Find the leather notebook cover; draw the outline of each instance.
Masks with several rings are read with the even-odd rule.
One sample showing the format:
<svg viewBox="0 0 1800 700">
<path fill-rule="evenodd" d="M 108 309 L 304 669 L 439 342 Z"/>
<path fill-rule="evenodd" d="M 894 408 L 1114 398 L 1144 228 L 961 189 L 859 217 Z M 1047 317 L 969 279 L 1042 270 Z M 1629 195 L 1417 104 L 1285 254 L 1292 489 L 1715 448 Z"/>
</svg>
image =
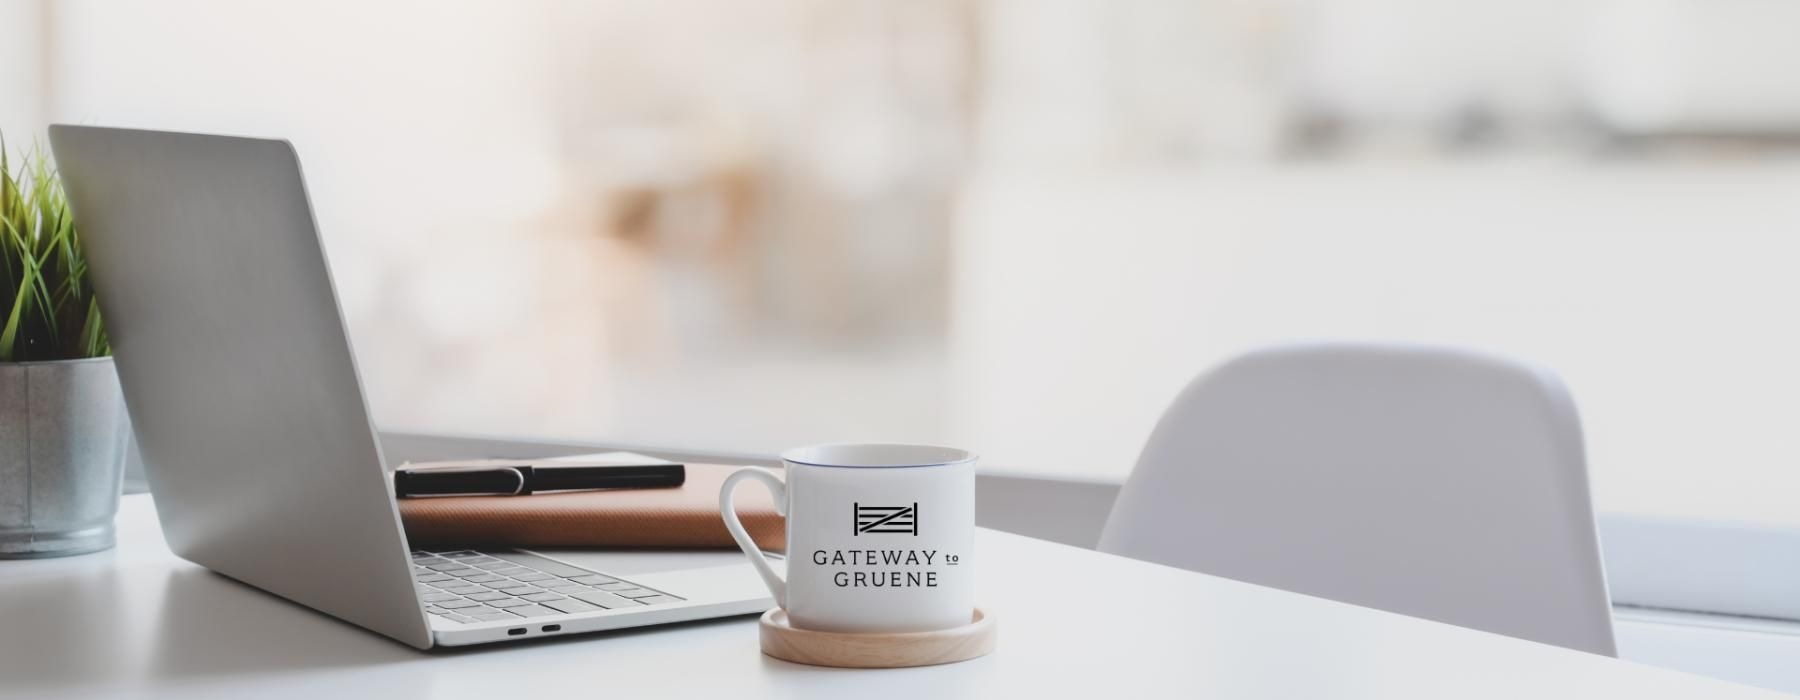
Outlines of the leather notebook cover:
<svg viewBox="0 0 1800 700">
<path fill-rule="evenodd" d="M 412 546 L 736 548 L 718 511 L 719 490 L 726 476 L 741 467 L 709 464 L 687 464 L 685 485 L 675 488 L 619 489 L 541 493 L 525 496 L 440 496 L 398 499 L 400 514 Z M 739 488 L 736 501 L 742 523 L 759 546 L 776 552 L 785 548 L 785 525 L 766 489 L 749 483 Z"/>
</svg>

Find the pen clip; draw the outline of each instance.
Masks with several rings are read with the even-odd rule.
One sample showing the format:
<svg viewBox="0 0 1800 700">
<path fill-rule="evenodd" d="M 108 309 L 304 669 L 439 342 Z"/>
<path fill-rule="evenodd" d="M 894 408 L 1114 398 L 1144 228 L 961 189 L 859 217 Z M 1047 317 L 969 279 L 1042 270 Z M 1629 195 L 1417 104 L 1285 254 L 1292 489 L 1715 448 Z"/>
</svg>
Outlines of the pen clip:
<svg viewBox="0 0 1800 700">
<path fill-rule="evenodd" d="M 520 468 L 512 467 L 504 467 L 500 469 L 512 473 L 516 479 L 516 485 L 511 493 L 501 495 L 511 495 L 516 496 L 525 492 L 527 480 L 523 472 Z"/>
</svg>

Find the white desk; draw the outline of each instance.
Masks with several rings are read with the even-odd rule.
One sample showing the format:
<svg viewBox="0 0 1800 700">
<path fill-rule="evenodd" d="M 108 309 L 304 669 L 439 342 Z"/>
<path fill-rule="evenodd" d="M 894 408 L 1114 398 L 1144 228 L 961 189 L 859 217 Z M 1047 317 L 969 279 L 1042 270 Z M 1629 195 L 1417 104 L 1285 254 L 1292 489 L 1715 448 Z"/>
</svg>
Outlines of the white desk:
<svg viewBox="0 0 1800 700">
<path fill-rule="evenodd" d="M 127 496 L 119 520 L 121 545 L 114 551 L 60 560 L 0 561 L 0 696 L 24 698 L 101 697 L 194 698 L 642 698 L 646 697 L 989 698 L 1065 697 L 1364 698 L 1521 697 L 1746 698 L 1784 695 L 1186 572 L 994 531 L 980 532 L 982 602 L 1000 621 L 1000 649 L 989 657 L 956 665 L 887 671 L 845 671 L 788 664 L 759 655 L 755 619 L 747 617 L 484 649 L 423 653 L 287 603 L 175 559 L 163 545 L 148 496 Z"/>
</svg>

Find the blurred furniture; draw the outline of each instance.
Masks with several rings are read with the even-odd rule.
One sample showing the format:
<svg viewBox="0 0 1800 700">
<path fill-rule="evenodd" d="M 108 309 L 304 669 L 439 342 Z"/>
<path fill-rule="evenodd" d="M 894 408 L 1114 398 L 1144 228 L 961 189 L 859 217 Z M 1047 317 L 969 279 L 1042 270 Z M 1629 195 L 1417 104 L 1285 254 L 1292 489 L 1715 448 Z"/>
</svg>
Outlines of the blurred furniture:
<svg viewBox="0 0 1800 700">
<path fill-rule="evenodd" d="M 1099 545 L 1104 551 L 1253 583 L 1611 656 L 1615 648 L 1575 407 L 1559 381 L 1547 371 L 1461 350 L 1377 344 L 1311 344 L 1270 348 L 1245 355 L 1197 379 L 1182 392 L 1158 424 L 1114 508 Z"/>
<path fill-rule="evenodd" d="M 1735 699 L 1785 696 L 1731 684 L 983 529 L 978 532 L 981 604 L 1001 625 L 996 653 L 968 662 L 894 672 L 853 673 L 781 662 L 759 654 L 755 616 L 596 635 L 554 643 L 423 653 L 298 607 L 175 558 L 164 545 L 149 495 L 122 498 L 117 550 L 67 559 L 0 562 L 0 620 L 5 620 L 6 653 L 0 655 L 0 695 L 26 698 L 256 698 L 381 697 L 441 699 L 550 696 L 806 698 L 1035 697 L 1159 697 L 1508 698 L 1553 696 Z M 1080 579 L 1084 593 L 1046 578 L 1046 571 Z"/>
<path fill-rule="evenodd" d="M 1603 0 L 1592 7 L 1593 16 L 1580 30 L 1573 75 L 1579 76 L 1577 93 L 1587 114 L 1608 131 L 1627 136 L 1696 136 L 1791 140 L 1800 135 L 1800 86 L 1784 68 L 1800 63 L 1800 42 L 1793 41 L 1793 29 L 1800 20 L 1800 3 L 1761 0 L 1719 2 L 1707 0 Z"/>
</svg>

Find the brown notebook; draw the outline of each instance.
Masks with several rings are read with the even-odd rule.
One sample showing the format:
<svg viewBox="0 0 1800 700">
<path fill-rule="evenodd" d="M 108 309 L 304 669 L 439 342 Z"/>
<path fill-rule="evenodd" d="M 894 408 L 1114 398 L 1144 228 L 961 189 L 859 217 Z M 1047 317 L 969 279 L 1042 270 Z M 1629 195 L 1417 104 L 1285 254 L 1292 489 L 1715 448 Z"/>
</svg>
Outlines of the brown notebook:
<svg viewBox="0 0 1800 700">
<path fill-rule="evenodd" d="M 684 486 L 674 488 L 620 489 L 542 493 L 526 496 L 442 496 L 399 499 L 399 509 L 409 539 L 414 546 L 615 547 L 703 548 L 736 546 L 724 526 L 718 510 L 719 489 L 726 476 L 740 467 L 710 464 L 688 464 Z M 736 504 L 744 526 L 761 548 L 778 551 L 785 547 L 785 526 L 766 488 L 748 483 L 737 493 Z"/>
</svg>

